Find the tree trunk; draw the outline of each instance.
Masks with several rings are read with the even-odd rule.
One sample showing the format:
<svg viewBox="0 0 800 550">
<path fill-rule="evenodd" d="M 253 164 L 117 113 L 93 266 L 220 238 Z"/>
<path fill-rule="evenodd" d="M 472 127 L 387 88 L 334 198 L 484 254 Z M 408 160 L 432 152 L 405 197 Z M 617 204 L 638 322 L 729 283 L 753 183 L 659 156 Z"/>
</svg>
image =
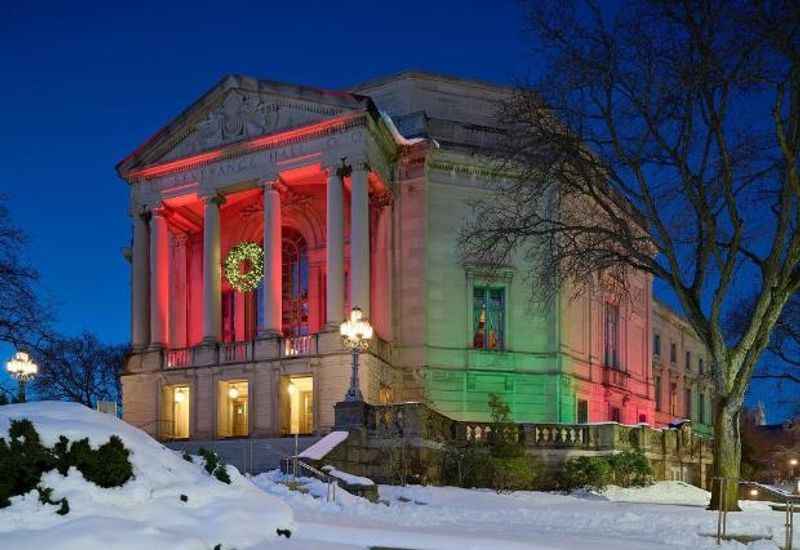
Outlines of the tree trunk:
<svg viewBox="0 0 800 550">
<path fill-rule="evenodd" d="M 741 452 L 741 442 L 739 426 L 741 407 L 732 405 L 725 400 L 721 400 L 716 406 L 713 452 L 714 466 L 713 464 L 712 495 L 709 510 L 720 510 L 720 489 L 725 483 L 725 496 L 724 509 L 731 511 L 740 511 L 738 504 L 738 483 L 740 474 Z M 725 478 L 722 482 L 719 478 Z"/>
</svg>

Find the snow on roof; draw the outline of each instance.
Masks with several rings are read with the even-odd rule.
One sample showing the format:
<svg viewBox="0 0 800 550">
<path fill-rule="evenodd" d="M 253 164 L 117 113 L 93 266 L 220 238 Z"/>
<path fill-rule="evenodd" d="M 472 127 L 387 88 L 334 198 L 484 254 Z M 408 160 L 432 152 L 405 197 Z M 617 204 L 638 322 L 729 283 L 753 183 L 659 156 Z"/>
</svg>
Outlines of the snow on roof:
<svg viewBox="0 0 800 550">
<path fill-rule="evenodd" d="M 397 128 L 392 118 L 385 111 L 379 111 L 381 118 L 387 126 L 397 143 L 401 145 L 408 146 L 414 145 L 427 140 L 424 138 L 413 138 L 409 139 L 404 137 Z"/>
</svg>

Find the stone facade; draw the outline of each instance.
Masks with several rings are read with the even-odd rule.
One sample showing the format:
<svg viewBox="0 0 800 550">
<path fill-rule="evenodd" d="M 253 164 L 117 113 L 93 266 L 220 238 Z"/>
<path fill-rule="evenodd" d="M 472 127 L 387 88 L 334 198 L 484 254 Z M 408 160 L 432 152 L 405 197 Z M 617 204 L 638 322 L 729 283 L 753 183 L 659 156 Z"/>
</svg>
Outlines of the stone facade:
<svg viewBox="0 0 800 550">
<path fill-rule="evenodd" d="M 404 73 L 360 85 L 349 92 L 327 91 L 231 75 L 222 81 L 116 167 L 130 187 L 130 213 L 133 220 L 132 273 L 132 353 L 123 377 L 124 419 L 162 438 L 185 439 L 279 436 L 298 431 L 324 433 L 334 425 L 334 404 L 343 399 L 349 385 L 351 357 L 337 335 L 337 326 L 355 305 L 365 311 L 377 334 L 361 360 L 361 388 L 368 404 L 426 401 L 454 421 L 487 421 L 489 394 L 500 394 L 510 406 L 514 422 L 568 424 L 612 421 L 662 425 L 682 415 L 656 411 L 652 347 L 652 324 L 669 316 L 654 313 L 651 279 L 643 273 L 634 277 L 632 299 L 619 304 L 604 290 L 574 298 L 567 291 L 550 307 L 531 308 L 529 282 L 522 257 L 491 278 L 481 266 L 461 262 L 456 239 L 473 201 L 488 197 L 493 181 L 484 156 L 501 135 L 493 114 L 510 89 L 479 82 L 419 73 Z M 239 292 L 228 283 L 220 267 L 233 246 L 254 241 L 265 250 L 262 286 L 252 292 Z M 302 423 L 296 417 L 296 384 L 300 378 L 314 390 L 304 394 Z M 231 413 L 246 423 L 232 427 Z"/>
<path fill-rule="evenodd" d="M 706 351 L 686 321 L 666 305 L 656 300 L 653 304 L 652 327 L 653 351 L 652 358 L 653 378 L 656 418 L 658 425 L 667 425 L 679 418 L 692 420 L 696 432 L 711 435 L 713 428 L 714 400 L 713 379 L 713 365 Z"/>
</svg>

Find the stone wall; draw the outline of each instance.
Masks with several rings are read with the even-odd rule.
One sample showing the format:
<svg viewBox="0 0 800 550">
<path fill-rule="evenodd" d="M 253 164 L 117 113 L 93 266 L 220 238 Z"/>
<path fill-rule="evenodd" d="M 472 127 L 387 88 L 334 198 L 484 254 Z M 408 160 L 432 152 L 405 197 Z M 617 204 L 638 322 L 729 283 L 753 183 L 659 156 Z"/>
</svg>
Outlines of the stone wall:
<svg viewBox="0 0 800 550">
<path fill-rule="evenodd" d="M 417 482 L 440 483 L 442 457 L 447 446 L 480 445 L 491 437 L 492 426 L 487 423 L 462 422 L 450 419 L 421 403 L 375 406 L 361 403 L 363 412 L 347 415 L 337 407 L 337 426 L 350 432 L 348 439 L 333 450 L 318 465 L 330 464 L 343 471 L 367 477 L 381 483 Z M 564 461 L 579 456 L 602 456 L 640 448 L 652 465 L 657 480 L 678 479 L 706 488 L 711 477 L 712 453 L 711 440 L 694 434 L 689 423 L 670 429 L 654 429 L 645 425 L 628 426 L 609 422 L 597 424 L 556 424 L 526 423 L 513 425 L 514 436 L 523 442 L 527 453 L 538 458 L 544 467 L 542 488 L 554 487 L 557 473 Z"/>
</svg>

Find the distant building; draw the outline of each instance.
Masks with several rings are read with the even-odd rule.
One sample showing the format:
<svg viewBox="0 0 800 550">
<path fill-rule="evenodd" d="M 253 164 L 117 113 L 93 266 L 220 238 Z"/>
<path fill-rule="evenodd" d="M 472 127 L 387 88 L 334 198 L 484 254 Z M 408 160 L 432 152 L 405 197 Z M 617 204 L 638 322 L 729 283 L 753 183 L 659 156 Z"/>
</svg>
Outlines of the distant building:
<svg viewBox="0 0 800 550">
<path fill-rule="evenodd" d="M 405 73 L 369 82 L 348 91 L 331 91 L 236 76 L 228 76 L 117 165 L 118 173 L 129 185 L 132 223 L 132 353 L 123 377 L 124 419 L 164 439 L 259 437 L 325 432 L 334 425 L 334 404 L 344 398 L 350 378 L 350 357 L 336 330 L 353 305 L 364 309 L 377 334 L 361 363 L 361 385 L 366 401 L 375 404 L 425 399 L 443 413 L 458 420 L 487 420 L 489 395 L 496 392 L 510 405 L 514 421 L 546 423 L 616 422 L 659 426 L 690 417 L 699 430 L 709 432 L 712 414 L 711 364 L 683 320 L 652 299 L 652 278 L 642 272 L 631 279 L 631 299 L 620 303 L 603 287 L 574 299 L 565 292 L 553 306 L 531 309 L 523 259 L 491 278 L 484 267 L 460 262 L 456 235 L 470 211 L 468 201 L 487 197 L 491 174 L 480 156 L 498 140 L 494 111 L 510 89 L 480 82 L 420 73 Z M 255 243 L 266 253 L 263 271 L 240 284 L 253 265 L 245 243 Z"/>
<path fill-rule="evenodd" d="M 660 301 L 654 299 L 653 306 L 652 328 L 653 348 L 652 361 L 656 424 L 662 426 L 684 419 L 692 420 L 695 432 L 711 434 L 713 427 L 714 404 L 713 365 L 705 349 L 686 320 Z"/>
</svg>

